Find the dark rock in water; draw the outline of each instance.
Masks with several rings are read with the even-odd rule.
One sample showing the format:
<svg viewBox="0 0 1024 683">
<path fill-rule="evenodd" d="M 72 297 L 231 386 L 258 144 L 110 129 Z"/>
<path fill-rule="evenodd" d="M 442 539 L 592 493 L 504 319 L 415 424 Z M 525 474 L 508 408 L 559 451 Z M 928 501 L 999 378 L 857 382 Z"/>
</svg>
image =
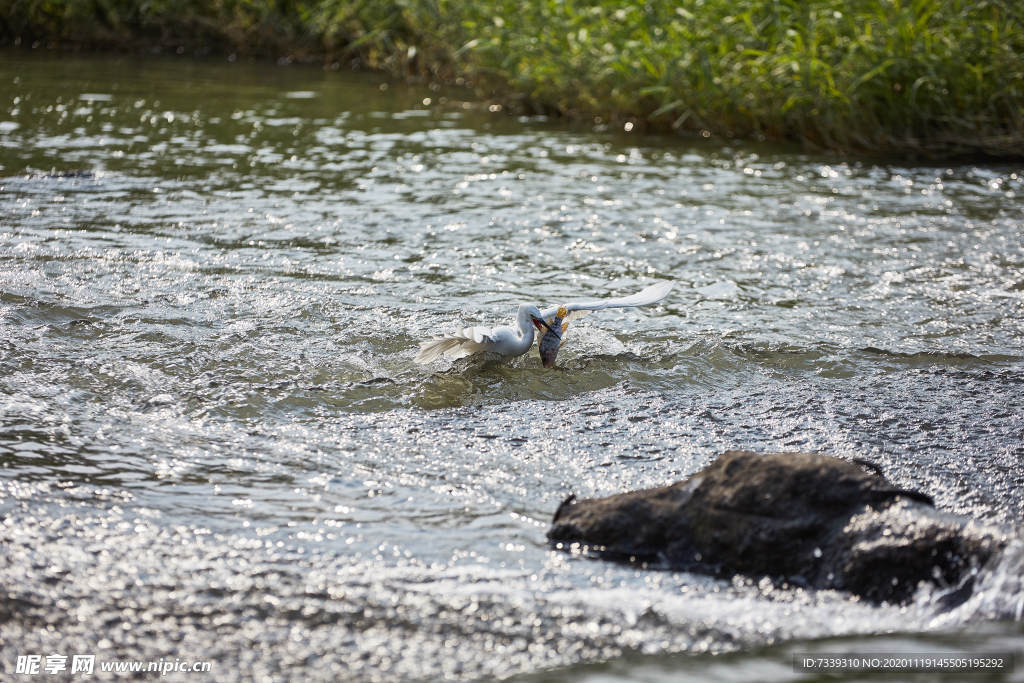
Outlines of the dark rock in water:
<svg viewBox="0 0 1024 683">
<path fill-rule="evenodd" d="M 729 576 L 737 573 L 778 578 L 803 586 L 848 591 L 874 601 L 903 602 L 911 597 L 921 580 L 952 588 L 949 600 L 959 602 L 970 596 L 973 571 L 1006 545 L 1007 539 L 1000 529 L 979 526 L 964 518 L 935 510 L 928 495 L 896 487 L 884 478 L 876 466 L 807 453 L 758 454 L 744 451 L 728 451 L 706 468 L 676 485 L 578 501 L 571 497 L 558 508 L 547 538 L 562 549 L 575 542 L 612 559 L 655 562 L 673 568 Z"/>
</svg>

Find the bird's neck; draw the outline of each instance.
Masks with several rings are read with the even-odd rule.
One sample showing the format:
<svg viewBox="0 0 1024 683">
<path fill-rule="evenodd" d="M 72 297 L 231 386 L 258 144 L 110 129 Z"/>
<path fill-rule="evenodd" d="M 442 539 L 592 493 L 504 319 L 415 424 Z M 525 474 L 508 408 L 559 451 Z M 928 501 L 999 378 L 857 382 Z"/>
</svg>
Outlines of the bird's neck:
<svg viewBox="0 0 1024 683">
<path fill-rule="evenodd" d="M 522 349 L 521 353 L 525 353 L 534 342 L 535 329 L 533 323 L 529 315 L 519 316 L 518 322 L 520 345 Z"/>
</svg>

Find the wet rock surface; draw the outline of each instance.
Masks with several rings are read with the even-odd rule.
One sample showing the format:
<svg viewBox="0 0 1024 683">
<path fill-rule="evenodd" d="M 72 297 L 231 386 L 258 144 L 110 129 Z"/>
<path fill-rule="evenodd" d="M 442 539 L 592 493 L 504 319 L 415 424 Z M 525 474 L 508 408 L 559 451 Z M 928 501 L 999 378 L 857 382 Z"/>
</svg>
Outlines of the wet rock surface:
<svg viewBox="0 0 1024 683">
<path fill-rule="evenodd" d="M 579 501 L 570 496 L 556 511 L 547 539 L 564 549 L 578 543 L 608 559 L 651 562 L 672 568 L 721 575 L 772 576 L 803 586 L 847 591 L 873 601 L 903 602 L 911 597 L 922 580 L 950 589 L 946 600 L 952 605 L 970 597 L 974 572 L 1007 544 L 1006 534 L 996 527 L 979 525 L 966 518 L 935 510 L 928 495 L 894 486 L 870 463 L 848 461 L 812 453 L 759 454 L 747 451 L 729 451 L 687 479 L 668 486 Z"/>
</svg>

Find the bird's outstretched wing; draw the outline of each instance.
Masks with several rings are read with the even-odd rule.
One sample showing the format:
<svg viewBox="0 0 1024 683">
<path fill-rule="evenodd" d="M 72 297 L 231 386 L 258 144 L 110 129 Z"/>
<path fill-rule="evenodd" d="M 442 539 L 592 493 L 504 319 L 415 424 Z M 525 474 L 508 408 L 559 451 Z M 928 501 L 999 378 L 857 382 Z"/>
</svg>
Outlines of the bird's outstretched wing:
<svg viewBox="0 0 1024 683">
<path fill-rule="evenodd" d="M 673 287 L 673 282 L 661 282 L 650 286 L 639 292 L 629 296 L 599 300 L 571 302 L 563 305 L 567 310 L 567 315 L 563 317 L 562 323 L 566 323 L 579 318 L 593 311 L 618 307 L 633 307 L 653 304 L 665 298 Z M 561 306 L 556 306 L 542 311 L 544 319 L 550 321 L 556 314 Z"/>
<path fill-rule="evenodd" d="M 427 364 L 442 356 L 452 359 L 462 358 L 473 354 L 490 350 L 494 345 L 493 332 L 492 328 L 476 326 L 464 328 L 448 336 L 419 342 L 420 350 L 415 359 L 416 363 Z"/>
</svg>

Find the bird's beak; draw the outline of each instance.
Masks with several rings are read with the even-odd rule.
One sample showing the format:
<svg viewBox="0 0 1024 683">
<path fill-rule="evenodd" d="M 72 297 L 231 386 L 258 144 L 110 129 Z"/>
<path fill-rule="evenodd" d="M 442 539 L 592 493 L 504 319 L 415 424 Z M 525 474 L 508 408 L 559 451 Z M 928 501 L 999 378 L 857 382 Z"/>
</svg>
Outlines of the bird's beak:
<svg viewBox="0 0 1024 683">
<path fill-rule="evenodd" d="M 560 338 L 561 337 L 560 333 L 556 332 L 548 323 L 541 318 L 531 316 L 533 322 L 536 327 L 540 331 L 542 327 L 546 329 L 554 334 Z"/>
</svg>

